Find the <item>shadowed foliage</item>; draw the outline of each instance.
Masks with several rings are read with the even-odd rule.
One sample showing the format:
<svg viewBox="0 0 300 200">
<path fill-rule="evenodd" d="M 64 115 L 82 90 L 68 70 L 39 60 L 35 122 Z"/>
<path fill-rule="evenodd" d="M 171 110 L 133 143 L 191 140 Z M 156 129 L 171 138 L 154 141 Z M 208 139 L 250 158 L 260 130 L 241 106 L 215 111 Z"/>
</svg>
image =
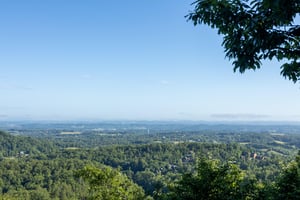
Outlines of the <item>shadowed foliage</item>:
<svg viewBox="0 0 300 200">
<path fill-rule="evenodd" d="M 281 73 L 284 77 L 296 82 L 300 79 L 300 48 L 299 44 L 300 40 L 300 25 L 294 23 L 296 17 L 300 11 L 300 0 L 198 0 L 193 3 L 195 9 L 187 15 L 187 19 L 192 21 L 194 25 L 205 24 L 217 29 L 219 34 L 224 35 L 222 44 L 225 49 L 225 54 L 229 59 L 233 60 L 234 70 L 242 73 L 249 69 L 257 69 L 261 67 L 261 61 L 267 59 L 271 60 L 275 58 L 279 61 L 283 61 L 281 68 Z"/>
</svg>

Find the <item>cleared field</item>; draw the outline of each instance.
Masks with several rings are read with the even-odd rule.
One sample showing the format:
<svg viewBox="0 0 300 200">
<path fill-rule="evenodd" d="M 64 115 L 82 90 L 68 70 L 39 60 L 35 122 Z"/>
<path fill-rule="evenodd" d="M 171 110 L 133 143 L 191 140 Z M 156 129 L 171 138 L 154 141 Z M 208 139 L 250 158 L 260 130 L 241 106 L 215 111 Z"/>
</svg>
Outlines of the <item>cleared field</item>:
<svg viewBox="0 0 300 200">
<path fill-rule="evenodd" d="M 238 144 L 244 145 L 251 144 L 248 142 L 241 142 Z"/>
<path fill-rule="evenodd" d="M 271 153 L 283 156 L 284 154 L 281 153 L 273 150 L 272 150 L 267 153 Z"/>
<path fill-rule="evenodd" d="M 64 149 L 69 150 L 77 150 L 81 148 L 76 147 L 68 147 Z"/>
<path fill-rule="evenodd" d="M 80 132 L 75 132 L 69 131 L 71 132 L 62 132 L 59 134 L 64 135 L 77 135 L 82 133 Z"/>
<path fill-rule="evenodd" d="M 280 144 L 283 145 L 287 143 L 281 141 L 275 140 L 274 142 L 277 144 Z"/>
<path fill-rule="evenodd" d="M 269 135 L 276 136 L 284 136 L 286 134 L 280 133 L 272 133 Z"/>
</svg>

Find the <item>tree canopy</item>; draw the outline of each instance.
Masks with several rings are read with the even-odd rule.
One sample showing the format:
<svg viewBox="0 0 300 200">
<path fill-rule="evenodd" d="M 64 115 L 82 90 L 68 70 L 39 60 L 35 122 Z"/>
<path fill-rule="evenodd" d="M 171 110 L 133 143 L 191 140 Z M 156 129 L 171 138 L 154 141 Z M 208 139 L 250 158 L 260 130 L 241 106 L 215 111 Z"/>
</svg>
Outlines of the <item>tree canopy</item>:
<svg viewBox="0 0 300 200">
<path fill-rule="evenodd" d="M 125 199 L 130 200 L 139 200 L 146 199 L 144 192 L 142 188 L 135 184 L 128 178 L 119 171 L 115 170 L 110 167 L 105 166 L 101 169 L 91 166 L 86 166 L 86 167 L 77 172 L 77 176 L 81 177 L 90 184 L 90 199 L 109 200 L 121 200 Z"/>
<path fill-rule="evenodd" d="M 199 162 L 197 168 L 197 174 L 195 175 L 189 173 L 184 175 L 180 181 L 174 187 L 169 199 L 176 200 L 204 200 L 208 199 L 213 200 L 241 199 L 259 199 L 258 187 L 254 180 L 246 179 L 243 173 L 236 165 L 228 163 L 222 164 L 217 160 L 209 160 L 202 158 Z"/>
<path fill-rule="evenodd" d="M 300 12 L 300 0 L 198 0 L 193 3 L 194 9 L 186 17 L 196 25 L 201 24 L 205 24 L 217 29 L 219 34 L 224 35 L 222 44 L 225 49 L 225 55 L 231 60 L 233 60 L 234 71 L 238 71 L 242 73 L 249 69 L 259 69 L 261 66 L 261 61 L 267 59 L 271 60 L 275 58 L 279 61 L 282 61 L 281 72 L 282 75 L 295 83 L 300 80 L 300 48 L 299 44 L 300 40 L 300 25 L 296 24 L 295 19 Z"/>
<path fill-rule="evenodd" d="M 295 160 L 296 161 L 291 162 L 288 167 L 285 168 L 278 180 L 276 185 L 277 187 L 277 198 L 274 198 L 279 200 L 290 199 L 300 199 L 300 150 Z"/>
</svg>

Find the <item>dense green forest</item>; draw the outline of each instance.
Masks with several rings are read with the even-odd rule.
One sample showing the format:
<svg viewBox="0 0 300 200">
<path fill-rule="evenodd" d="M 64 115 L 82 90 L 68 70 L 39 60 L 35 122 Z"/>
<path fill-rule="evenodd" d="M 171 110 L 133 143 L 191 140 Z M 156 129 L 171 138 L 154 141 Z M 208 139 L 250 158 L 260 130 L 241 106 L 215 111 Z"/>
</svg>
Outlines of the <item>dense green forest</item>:
<svg viewBox="0 0 300 200">
<path fill-rule="evenodd" d="M 163 200 L 178 199 L 295 199 L 300 198 L 300 160 L 297 154 L 300 143 L 300 136 L 293 127 L 291 133 L 286 133 L 282 127 L 281 132 L 256 130 L 252 131 L 235 128 L 229 131 L 219 127 L 215 130 L 190 130 L 186 128 L 177 131 L 161 127 L 155 130 L 143 129 L 127 129 L 87 131 L 62 128 L 53 130 L 47 129 L 46 134 L 41 127 L 32 129 L 0 131 L 0 186 L 2 199 L 159 199 Z"/>
</svg>

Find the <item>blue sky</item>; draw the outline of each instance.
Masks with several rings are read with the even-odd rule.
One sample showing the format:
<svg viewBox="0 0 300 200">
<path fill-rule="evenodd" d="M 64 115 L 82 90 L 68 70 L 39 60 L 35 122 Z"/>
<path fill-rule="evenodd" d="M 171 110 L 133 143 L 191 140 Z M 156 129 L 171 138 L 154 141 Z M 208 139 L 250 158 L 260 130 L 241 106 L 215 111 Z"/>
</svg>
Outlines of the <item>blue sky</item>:
<svg viewBox="0 0 300 200">
<path fill-rule="evenodd" d="M 42 0 L 2 0 L 0 4 L 0 97 L 0 120 L 16 120 L 20 119 L 37 120 L 111 120 L 119 119 L 138 120 L 291 120 L 300 120 L 300 93 L 299 84 L 294 84 L 280 76 L 280 62 L 264 62 L 262 69 L 254 72 L 250 71 L 243 74 L 233 73 L 231 62 L 225 58 L 221 45 L 222 39 L 215 31 L 205 26 L 194 27 L 191 22 L 187 22 L 184 16 L 191 10 L 190 1 L 168 0 L 137 1 L 129 0 L 104 1 L 88 0 Z"/>
</svg>

